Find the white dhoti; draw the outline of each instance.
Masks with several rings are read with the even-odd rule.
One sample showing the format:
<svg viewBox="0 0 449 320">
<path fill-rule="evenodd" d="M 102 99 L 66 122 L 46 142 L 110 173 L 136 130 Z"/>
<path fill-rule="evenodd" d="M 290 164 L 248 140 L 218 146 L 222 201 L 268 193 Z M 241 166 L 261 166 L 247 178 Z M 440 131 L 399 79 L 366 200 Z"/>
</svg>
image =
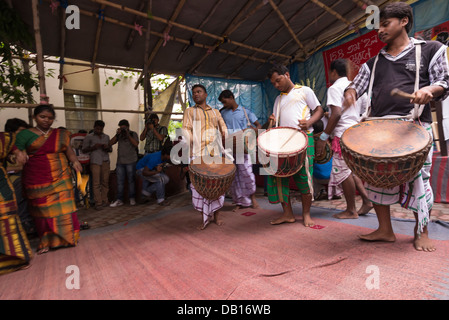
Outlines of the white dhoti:
<svg viewBox="0 0 449 320">
<path fill-rule="evenodd" d="M 236 172 L 235 177 L 231 186 L 231 192 L 234 203 L 239 206 L 248 207 L 252 205 L 252 201 L 251 197 L 256 191 L 256 186 L 255 177 L 253 173 L 251 160 L 250 155 L 246 154 L 243 157 L 243 163 L 239 164 L 236 163 Z"/>
</svg>

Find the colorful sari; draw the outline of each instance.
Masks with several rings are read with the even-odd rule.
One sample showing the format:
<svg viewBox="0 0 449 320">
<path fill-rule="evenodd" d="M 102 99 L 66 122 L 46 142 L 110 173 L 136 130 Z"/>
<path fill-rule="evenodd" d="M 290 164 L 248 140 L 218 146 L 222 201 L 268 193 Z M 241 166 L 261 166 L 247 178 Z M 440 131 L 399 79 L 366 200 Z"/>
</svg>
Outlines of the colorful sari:
<svg viewBox="0 0 449 320">
<path fill-rule="evenodd" d="M 70 145 L 70 135 L 68 131 L 54 128 L 48 137 L 39 136 L 29 130 L 22 130 L 17 137 L 16 146 L 22 150 L 26 149 L 29 159 L 24 167 L 22 179 L 25 192 L 28 201 L 30 214 L 33 216 L 40 241 L 38 249 L 76 246 L 79 238 L 80 225 L 77 217 L 71 170 L 65 152 Z"/>
<path fill-rule="evenodd" d="M 4 166 L 0 165 L 0 274 L 11 272 L 21 268 L 28 264 L 32 257 L 32 251 L 28 239 L 24 230 L 18 214 L 18 208 L 15 194 L 13 186 L 8 176 Z M 0 159 L 2 163 L 7 155 L 16 148 L 14 145 L 15 140 L 14 136 L 9 133 L 0 133 Z"/>
</svg>

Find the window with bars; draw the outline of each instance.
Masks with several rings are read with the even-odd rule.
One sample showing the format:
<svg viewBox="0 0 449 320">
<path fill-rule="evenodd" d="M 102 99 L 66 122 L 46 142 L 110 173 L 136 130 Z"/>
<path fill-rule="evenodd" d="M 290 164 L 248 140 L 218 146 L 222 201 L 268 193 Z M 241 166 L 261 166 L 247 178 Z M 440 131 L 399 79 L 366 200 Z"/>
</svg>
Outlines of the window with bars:
<svg viewBox="0 0 449 320">
<path fill-rule="evenodd" d="M 88 132 L 93 129 L 94 122 L 98 119 L 97 98 L 96 94 L 86 94 L 66 92 L 64 94 L 64 103 L 66 108 L 84 108 L 92 109 L 92 111 L 81 110 L 79 111 L 66 110 L 65 113 L 66 123 L 66 127 L 70 132 L 75 133 L 79 132 L 79 130 L 85 130 Z"/>
</svg>

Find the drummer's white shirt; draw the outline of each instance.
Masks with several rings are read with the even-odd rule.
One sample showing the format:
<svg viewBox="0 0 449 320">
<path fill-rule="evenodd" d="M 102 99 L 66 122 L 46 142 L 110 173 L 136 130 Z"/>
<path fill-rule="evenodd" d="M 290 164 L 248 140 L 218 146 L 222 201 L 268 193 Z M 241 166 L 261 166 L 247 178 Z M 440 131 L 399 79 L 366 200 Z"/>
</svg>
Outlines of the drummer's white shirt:
<svg viewBox="0 0 449 320">
<path fill-rule="evenodd" d="M 359 123 L 361 111 L 361 106 L 366 103 L 366 94 L 359 99 L 357 101 L 355 106 L 350 107 L 343 113 L 332 134 L 332 136 L 338 137 L 340 138 L 345 130 L 351 126 Z M 344 95 L 344 91 L 351 83 L 347 77 L 342 77 L 335 81 L 333 85 L 328 89 L 327 96 L 327 106 L 332 106 L 331 105 L 338 107 L 343 108 Z M 329 116 L 331 113 L 331 108 L 329 107 Z"/>
<path fill-rule="evenodd" d="M 291 127 L 300 129 L 298 121 L 304 119 L 309 120 L 311 115 L 311 111 L 315 110 L 320 104 L 320 103 L 312 89 L 306 86 L 299 87 L 295 86 L 287 95 L 283 93 L 276 98 L 273 111 L 276 118 L 277 114 L 278 106 L 280 111 L 279 118 L 279 126 Z M 313 128 L 311 125 L 308 129 L 308 133 L 313 132 Z"/>
</svg>

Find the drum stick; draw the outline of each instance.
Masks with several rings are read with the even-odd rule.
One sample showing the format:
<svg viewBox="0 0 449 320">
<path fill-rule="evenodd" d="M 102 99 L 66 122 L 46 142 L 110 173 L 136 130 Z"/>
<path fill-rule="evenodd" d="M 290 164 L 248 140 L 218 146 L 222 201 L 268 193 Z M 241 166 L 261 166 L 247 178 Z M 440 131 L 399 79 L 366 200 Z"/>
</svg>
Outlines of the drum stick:
<svg viewBox="0 0 449 320">
<path fill-rule="evenodd" d="M 413 100 L 414 98 L 415 100 L 415 96 L 414 94 L 410 94 L 402 91 L 396 88 L 391 91 L 391 96 L 396 96 L 405 98 Z"/>
</svg>

